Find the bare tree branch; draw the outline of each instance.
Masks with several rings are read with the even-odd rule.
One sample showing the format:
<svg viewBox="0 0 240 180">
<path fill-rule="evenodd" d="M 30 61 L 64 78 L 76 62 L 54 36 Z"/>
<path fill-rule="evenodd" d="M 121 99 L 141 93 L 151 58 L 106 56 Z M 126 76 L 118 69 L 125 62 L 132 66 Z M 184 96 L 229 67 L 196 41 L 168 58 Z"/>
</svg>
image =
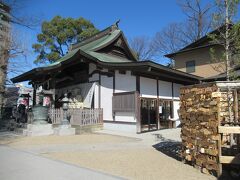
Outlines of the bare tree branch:
<svg viewBox="0 0 240 180">
<path fill-rule="evenodd" d="M 210 15 L 211 10 L 214 6 L 213 4 L 209 3 L 203 5 L 202 1 L 200 0 L 178 0 L 178 3 L 181 8 L 183 12 L 187 17 L 186 23 L 191 25 L 193 27 L 191 32 L 188 29 L 187 33 L 190 33 L 191 38 L 190 39 L 191 41 L 195 41 L 203 36 L 209 31 L 211 22 L 211 13 Z"/>
<path fill-rule="evenodd" d="M 166 27 L 161 30 L 162 31 L 157 32 L 154 38 L 153 42 L 153 46 L 155 50 L 156 51 L 160 54 L 166 54 L 174 52 L 178 50 L 190 42 L 187 37 L 186 39 L 185 37 L 189 35 L 183 33 L 182 30 L 184 25 L 179 23 L 174 23 L 170 24 Z"/>
<path fill-rule="evenodd" d="M 150 59 L 155 55 L 155 51 L 152 46 L 152 40 L 149 38 L 145 36 L 140 36 L 136 37 L 130 40 L 130 45 L 132 49 L 136 54 L 138 59 L 141 60 L 145 60 Z"/>
</svg>

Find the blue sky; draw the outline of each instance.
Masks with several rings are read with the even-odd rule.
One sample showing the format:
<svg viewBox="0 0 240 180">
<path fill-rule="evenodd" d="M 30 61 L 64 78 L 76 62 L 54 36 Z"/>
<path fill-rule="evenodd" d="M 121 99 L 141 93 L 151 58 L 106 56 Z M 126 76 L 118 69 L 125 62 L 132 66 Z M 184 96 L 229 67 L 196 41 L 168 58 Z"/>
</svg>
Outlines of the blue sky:
<svg viewBox="0 0 240 180">
<path fill-rule="evenodd" d="M 119 19 L 121 20 L 119 26 L 128 39 L 138 36 L 147 36 L 151 37 L 155 35 L 155 33 L 159 31 L 168 24 L 174 22 L 181 22 L 187 17 L 182 12 L 180 7 L 177 4 L 177 0 L 120 0 L 116 1 L 112 0 L 73 0 L 42 0 L 38 1 L 30 0 L 25 0 L 23 11 L 23 15 L 33 15 L 41 18 L 41 20 L 51 20 L 54 16 L 59 15 L 63 17 L 72 17 L 74 18 L 83 17 L 91 21 L 100 30 L 109 26 Z M 21 28 L 21 31 L 24 35 L 23 41 L 27 41 L 27 47 L 31 50 L 31 45 L 37 42 L 36 36 L 40 31 L 40 26 L 32 30 Z M 27 59 L 29 66 L 25 66 L 25 71 L 28 70 L 36 66 L 32 63 L 37 55 L 32 52 L 27 56 Z M 203 0 L 204 3 L 209 1 Z"/>
<path fill-rule="evenodd" d="M 121 20 L 120 27 L 123 30 L 127 37 L 132 37 L 140 35 L 153 35 L 162 28 L 162 27 L 171 22 L 180 21 L 185 18 L 180 9 L 177 5 L 176 0 L 121 0 L 117 1 L 109 0 L 90 0 L 86 1 L 76 0 L 42 0 L 40 1 L 29 1 L 25 9 L 29 14 L 36 14 L 44 20 L 49 20 L 58 15 L 65 17 L 71 17 L 76 18 L 81 16 L 88 19 L 94 23 L 98 29 L 103 29 L 110 25 L 119 19 Z"/>
</svg>

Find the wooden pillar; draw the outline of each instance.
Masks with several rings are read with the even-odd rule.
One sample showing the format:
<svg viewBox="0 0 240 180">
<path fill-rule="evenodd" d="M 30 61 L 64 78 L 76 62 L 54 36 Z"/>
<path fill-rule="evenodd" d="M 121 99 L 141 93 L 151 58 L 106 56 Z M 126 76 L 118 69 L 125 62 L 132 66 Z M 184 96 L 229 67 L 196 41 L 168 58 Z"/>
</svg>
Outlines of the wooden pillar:
<svg viewBox="0 0 240 180">
<path fill-rule="evenodd" d="M 141 103 L 140 96 L 139 92 L 136 92 L 135 95 L 135 103 L 136 101 L 135 108 L 135 113 L 136 121 L 137 129 L 137 133 L 141 133 Z"/>
<path fill-rule="evenodd" d="M 28 93 L 27 97 L 28 95 L 27 100 L 27 110 L 29 110 L 30 100 L 30 94 Z"/>
<path fill-rule="evenodd" d="M 113 71 L 113 93 L 115 93 L 116 84 L 115 77 L 115 71 Z M 115 112 L 112 112 L 113 120 L 114 122 L 115 120 Z"/>
<path fill-rule="evenodd" d="M 33 106 L 37 105 L 36 104 L 36 85 L 33 84 Z"/>
<path fill-rule="evenodd" d="M 140 95 L 140 76 L 136 76 L 136 90 Z"/>
<path fill-rule="evenodd" d="M 174 84 L 172 81 L 172 113 L 171 111 L 172 115 L 171 113 L 173 120 L 174 118 Z M 174 128 L 176 123 L 176 121 L 171 121 L 171 128 Z M 170 101 L 170 103 L 171 103 L 171 102 Z M 171 107 L 171 104 L 170 105 Z"/>
<path fill-rule="evenodd" d="M 157 78 L 157 112 L 156 110 L 157 114 L 157 129 L 160 129 L 160 124 L 159 111 L 159 81 Z"/>
<path fill-rule="evenodd" d="M 98 86 L 99 91 L 98 102 L 98 107 L 101 108 L 101 75 L 99 72 L 99 88 Z"/>
<path fill-rule="evenodd" d="M 148 129 L 150 132 L 150 109 L 151 103 L 151 99 L 148 99 L 147 102 L 147 108 L 148 112 L 147 110 L 148 124 Z"/>
<path fill-rule="evenodd" d="M 136 110 L 135 108 L 135 115 L 137 123 L 137 133 L 141 133 L 141 106 L 140 91 L 140 76 L 137 76 L 136 74 L 136 86 L 135 101 L 136 102 L 135 106 Z"/>
<path fill-rule="evenodd" d="M 113 93 L 115 93 L 116 84 L 115 77 L 115 70 L 113 73 Z"/>
</svg>

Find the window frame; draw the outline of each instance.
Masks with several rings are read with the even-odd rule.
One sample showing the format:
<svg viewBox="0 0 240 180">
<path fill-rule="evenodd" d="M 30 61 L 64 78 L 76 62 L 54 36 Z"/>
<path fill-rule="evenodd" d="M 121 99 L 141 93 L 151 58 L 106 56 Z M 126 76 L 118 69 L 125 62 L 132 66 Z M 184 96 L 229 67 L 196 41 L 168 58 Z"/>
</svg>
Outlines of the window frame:
<svg viewBox="0 0 240 180">
<path fill-rule="evenodd" d="M 196 65 L 195 60 L 190 60 L 192 61 L 186 61 L 186 72 L 188 73 L 192 73 L 196 72 Z"/>
</svg>

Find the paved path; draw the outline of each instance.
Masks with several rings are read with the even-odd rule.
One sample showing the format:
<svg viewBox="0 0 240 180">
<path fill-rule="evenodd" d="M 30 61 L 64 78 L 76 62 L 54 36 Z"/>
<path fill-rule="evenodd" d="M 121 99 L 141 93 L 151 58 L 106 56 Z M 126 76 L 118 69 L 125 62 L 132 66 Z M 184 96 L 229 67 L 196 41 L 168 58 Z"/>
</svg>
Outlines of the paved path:
<svg viewBox="0 0 240 180">
<path fill-rule="evenodd" d="M 121 178 L 116 177 L 98 172 L 84 168 L 82 168 L 72 165 L 67 164 L 62 162 L 49 159 L 33 154 L 11 148 L 6 146 L 0 145 L 0 179 L 3 180 L 80 180 L 78 179 L 85 180 L 116 180 Z"/>
<path fill-rule="evenodd" d="M 181 142 L 180 134 L 181 130 L 181 128 L 176 128 L 172 129 L 164 129 L 156 131 L 149 132 L 143 133 L 138 134 L 129 132 L 114 131 L 108 130 L 101 130 L 96 132 L 96 133 L 113 135 L 122 136 L 128 137 L 135 138 L 142 140 L 141 144 L 148 145 L 146 146 L 157 144 L 155 143 L 159 141 L 171 140 Z"/>
</svg>

